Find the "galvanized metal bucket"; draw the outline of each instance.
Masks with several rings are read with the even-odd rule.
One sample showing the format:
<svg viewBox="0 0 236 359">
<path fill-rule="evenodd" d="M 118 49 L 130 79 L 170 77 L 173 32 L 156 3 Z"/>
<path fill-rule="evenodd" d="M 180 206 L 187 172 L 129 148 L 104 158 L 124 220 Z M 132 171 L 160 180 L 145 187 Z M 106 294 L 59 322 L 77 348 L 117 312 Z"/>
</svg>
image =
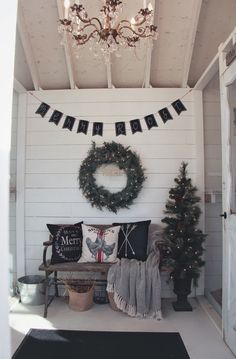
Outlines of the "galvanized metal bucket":
<svg viewBox="0 0 236 359">
<path fill-rule="evenodd" d="M 18 292 L 20 296 L 20 300 L 23 304 L 32 305 L 41 305 L 45 303 L 45 281 L 43 276 L 37 275 L 27 275 L 29 276 L 25 276 L 18 279 L 17 284 Z"/>
</svg>

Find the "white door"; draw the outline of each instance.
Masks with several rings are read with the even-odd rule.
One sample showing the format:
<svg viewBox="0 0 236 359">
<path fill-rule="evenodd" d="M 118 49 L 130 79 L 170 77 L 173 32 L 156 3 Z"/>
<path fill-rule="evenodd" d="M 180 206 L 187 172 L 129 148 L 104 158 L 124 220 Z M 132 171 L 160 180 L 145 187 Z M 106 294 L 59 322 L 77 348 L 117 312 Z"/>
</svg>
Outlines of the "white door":
<svg viewBox="0 0 236 359">
<path fill-rule="evenodd" d="M 223 184 L 222 188 L 223 200 L 223 210 L 225 218 L 223 216 L 223 309 L 222 313 L 223 317 L 223 331 L 224 339 L 232 351 L 236 356 L 236 207 L 235 203 L 236 187 L 236 123 L 236 103 L 236 61 L 234 61 L 228 69 L 220 76 L 221 90 L 221 119 L 222 141 L 222 176 Z"/>
</svg>

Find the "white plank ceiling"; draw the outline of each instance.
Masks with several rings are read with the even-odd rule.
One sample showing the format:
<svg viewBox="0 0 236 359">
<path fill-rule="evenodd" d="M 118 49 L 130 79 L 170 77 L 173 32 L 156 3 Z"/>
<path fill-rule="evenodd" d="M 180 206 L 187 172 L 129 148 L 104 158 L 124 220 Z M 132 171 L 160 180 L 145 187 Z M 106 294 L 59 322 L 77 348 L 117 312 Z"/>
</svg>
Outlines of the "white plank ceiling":
<svg viewBox="0 0 236 359">
<path fill-rule="evenodd" d="M 179 87 L 194 86 L 201 75 L 217 52 L 220 44 L 225 41 L 236 25 L 236 0 L 151 0 L 155 12 L 154 23 L 159 27 L 159 37 L 153 44 L 153 51 L 150 50 L 148 44 L 144 42 L 134 50 L 121 50 L 117 55 L 112 55 L 110 66 L 106 65 L 101 57 L 95 57 L 89 45 L 77 49 L 73 48 L 69 38 L 66 47 L 61 45 L 61 37 L 58 33 L 58 19 L 62 17 L 63 11 L 63 0 L 19 0 L 18 13 L 18 22 L 16 40 L 15 69 L 15 77 L 27 90 L 40 89 L 97 88 L 115 87 L 120 88 L 160 87 Z M 129 19 L 136 14 L 143 5 L 143 0 L 125 0 L 123 4 L 122 18 Z M 91 16 L 97 16 L 103 0 L 85 0 L 81 2 Z"/>
</svg>

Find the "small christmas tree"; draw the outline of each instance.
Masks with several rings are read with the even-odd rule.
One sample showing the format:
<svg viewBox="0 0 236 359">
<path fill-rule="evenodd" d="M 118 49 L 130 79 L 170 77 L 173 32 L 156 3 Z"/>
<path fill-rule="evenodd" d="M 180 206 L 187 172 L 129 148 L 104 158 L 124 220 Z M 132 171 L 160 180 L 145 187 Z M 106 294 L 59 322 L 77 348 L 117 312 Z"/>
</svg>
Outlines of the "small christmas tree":
<svg viewBox="0 0 236 359">
<path fill-rule="evenodd" d="M 194 285 L 197 285 L 197 280 L 200 274 L 200 268 L 204 265 L 204 261 L 201 258 L 203 251 L 202 243 L 204 242 L 206 236 L 201 230 L 196 228 L 199 222 L 199 218 L 201 214 L 201 210 L 197 204 L 200 200 L 200 197 L 196 196 L 197 187 L 193 186 L 191 178 L 187 178 L 187 172 L 186 168 L 188 164 L 182 161 L 178 177 L 174 179 L 176 185 L 169 192 L 169 199 L 166 204 L 166 208 L 165 213 L 169 215 L 161 221 L 166 224 L 164 231 L 163 262 L 164 265 L 171 268 L 170 278 L 193 278 Z"/>
</svg>

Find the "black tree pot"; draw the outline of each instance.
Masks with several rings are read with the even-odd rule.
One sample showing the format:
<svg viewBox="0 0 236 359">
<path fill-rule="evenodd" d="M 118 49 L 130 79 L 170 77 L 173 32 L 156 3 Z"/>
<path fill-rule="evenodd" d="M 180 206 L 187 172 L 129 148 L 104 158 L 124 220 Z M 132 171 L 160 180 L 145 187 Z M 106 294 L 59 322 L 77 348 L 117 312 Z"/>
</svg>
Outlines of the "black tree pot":
<svg viewBox="0 0 236 359">
<path fill-rule="evenodd" d="M 174 292 L 177 296 L 177 301 L 172 303 L 173 307 L 175 311 L 192 311 L 192 307 L 189 302 L 188 303 L 187 297 L 191 292 L 191 286 L 192 278 L 174 278 Z"/>
</svg>

